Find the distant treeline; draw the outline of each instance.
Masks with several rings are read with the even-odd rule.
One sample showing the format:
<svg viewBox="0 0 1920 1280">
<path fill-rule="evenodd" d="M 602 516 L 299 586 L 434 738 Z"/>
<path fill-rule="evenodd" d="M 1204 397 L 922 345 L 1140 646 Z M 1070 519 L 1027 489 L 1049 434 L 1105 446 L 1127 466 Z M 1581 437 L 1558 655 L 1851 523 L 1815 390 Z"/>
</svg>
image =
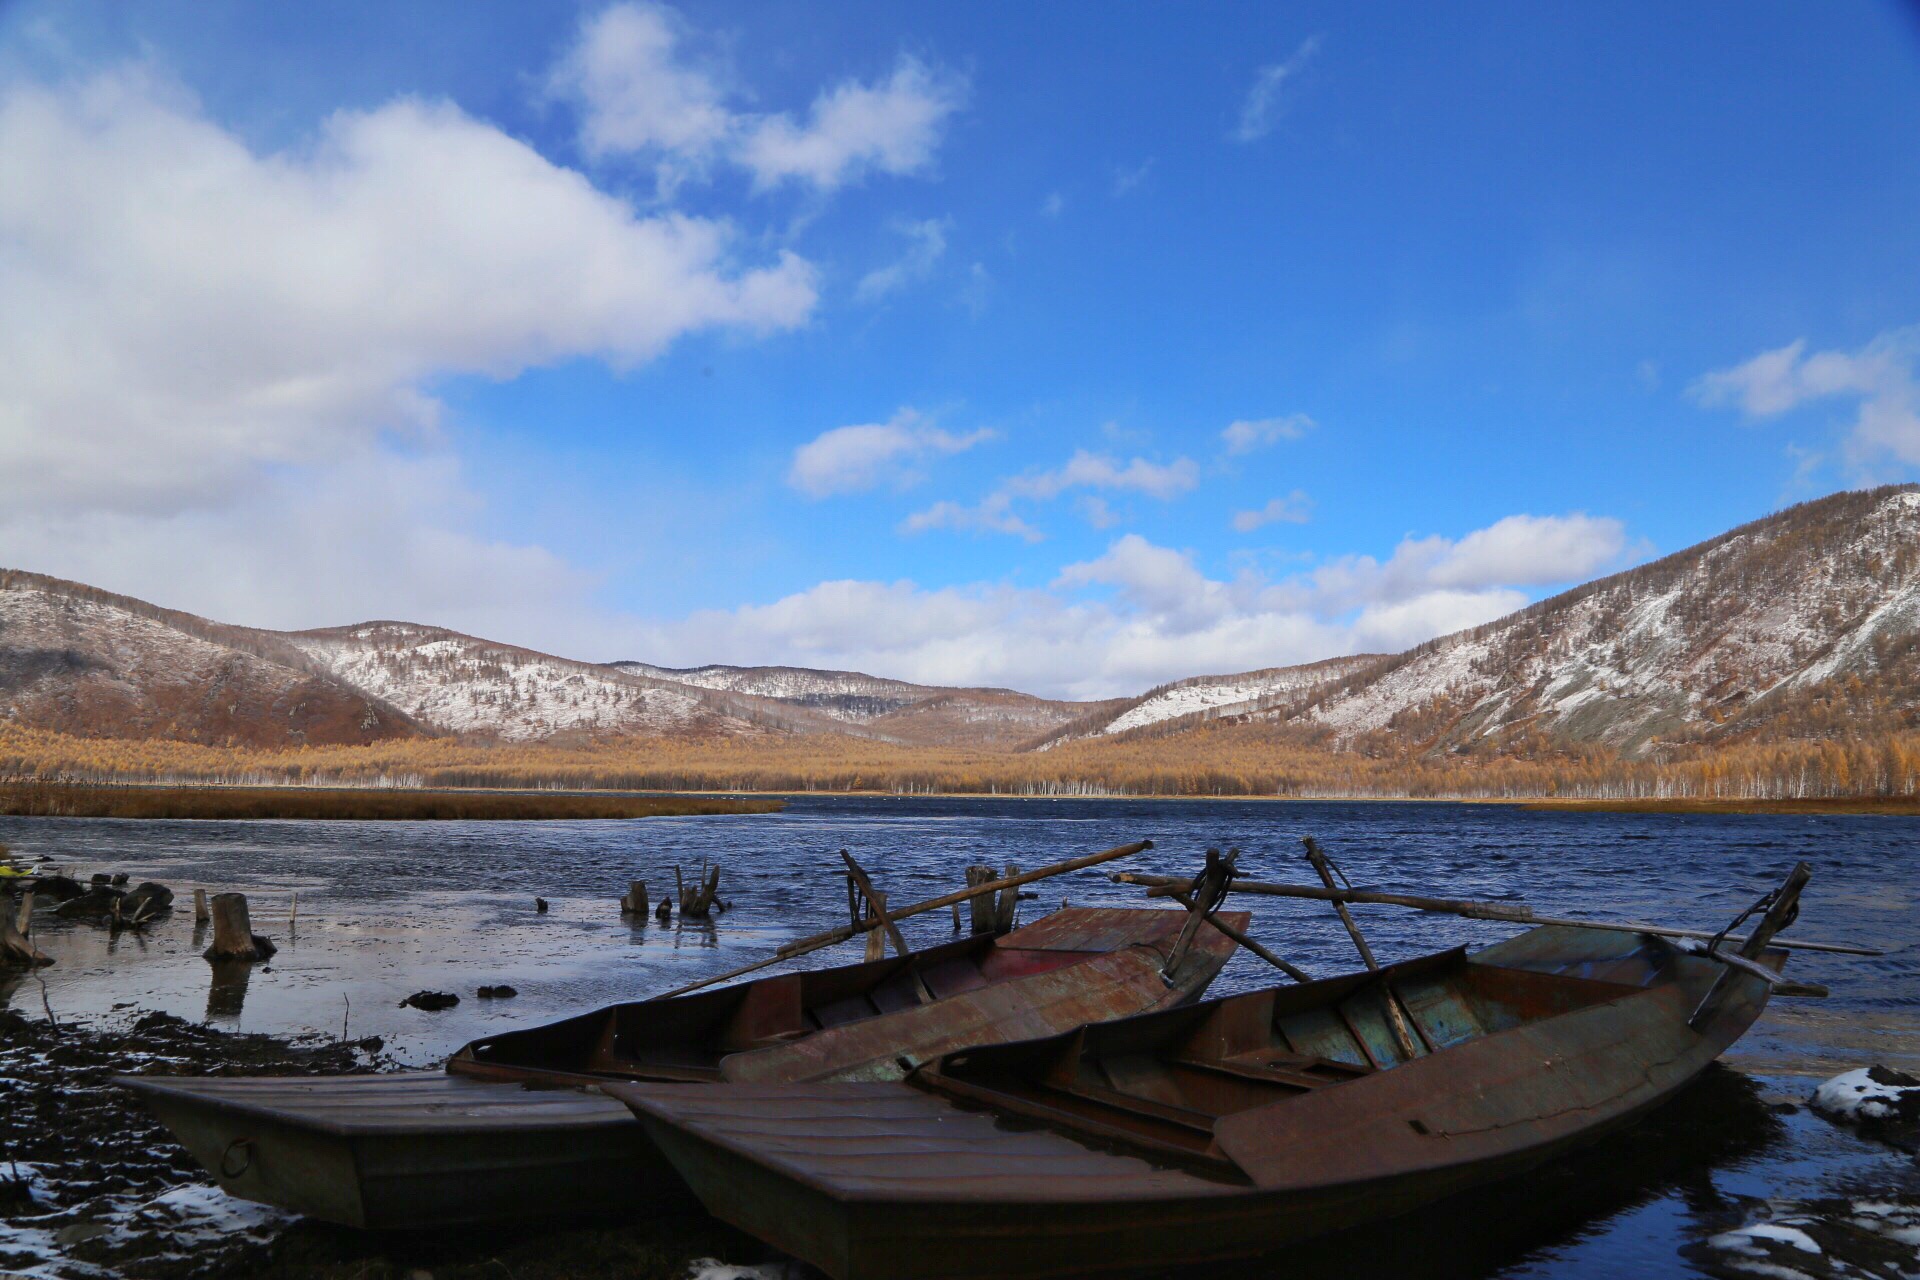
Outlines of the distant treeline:
<svg viewBox="0 0 1920 1280">
<path fill-rule="evenodd" d="M 583 795 L 560 793 L 512 793 L 379 788 L 323 789 L 287 787 L 175 786 L 67 784 L 41 780 L 0 784 L 0 815 L 180 819 L 437 820 L 625 819 L 640 817 L 774 812 L 784 807 L 781 801 L 769 799 L 732 799 L 690 796 Z"/>
</svg>

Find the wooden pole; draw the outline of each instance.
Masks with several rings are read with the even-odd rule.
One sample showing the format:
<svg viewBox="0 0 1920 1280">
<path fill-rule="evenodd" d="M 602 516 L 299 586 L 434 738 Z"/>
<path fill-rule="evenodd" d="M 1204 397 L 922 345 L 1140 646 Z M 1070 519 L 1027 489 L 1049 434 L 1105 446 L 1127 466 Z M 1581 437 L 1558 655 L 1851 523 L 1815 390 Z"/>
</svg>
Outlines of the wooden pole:
<svg viewBox="0 0 1920 1280">
<path fill-rule="evenodd" d="M 1151 839 L 1124 845 L 1036 869 L 1006 881 L 994 880 L 909 906 L 891 913 L 891 919 L 896 921 L 1011 888 L 1138 853 L 1153 847 Z M 866 920 L 788 943 L 769 957 L 680 987 L 649 998 L 656 1000 L 666 999 L 717 984 L 801 955 L 833 945 L 878 927 L 878 921 Z"/>
<path fill-rule="evenodd" d="M 1281 971 L 1297 982 L 1304 983 L 1312 980 L 1306 972 L 1282 959 L 1249 936 L 1223 921 L 1215 913 L 1208 913 L 1206 917 L 1208 923 L 1235 943 Z M 1191 911 L 1195 901 L 1187 894 L 1174 892 L 1164 895 Z"/>
<path fill-rule="evenodd" d="M 15 929 L 24 936 L 30 934 L 32 913 L 35 900 L 35 889 L 30 885 L 24 890 L 18 910 Z"/>
<path fill-rule="evenodd" d="M 1320 886 L 1235 880 L 1231 891 L 1261 895 L 1360 904 L 1393 905 L 1426 912 L 1533 926 L 1551 925 L 1650 934 L 1656 936 L 1710 940 L 1717 936 L 1714 931 L 1672 927 L 1636 922 L 1617 922 L 1542 915 L 1526 907 L 1363 890 L 1329 890 Z M 1112 881 L 1149 887 L 1150 896 L 1167 896 L 1190 889 L 1191 879 L 1126 872 L 1113 873 Z M 1883 951 L 1850 944 L 1771 939 L 1767 945 L 1779 948 L 1872 957 L 1885 955 Z M 1733 944 L 1746 943 L 1746 936 L 1730 936 L 1722 941 Z"/>
<path fill-rule="evenodd" d="M 1381 984 L 1388 1020 L 1396 1041 L 1408 1062 L 1418 1056 L 1398 999 L 1390 983 L 1383 980 Z M 1377 973 L 1381 968 L 1353 918 L 1347 904 L 1336 899 L 1333 905 L 1369 971 Z M 1302 838 L 1308 859 L 1327 889 L 1336 890 L 1336 885 L 1330 863 L 1314 838 L 1309 836 Z"/>
<path fill-rule="evenodd" d="M 196 927 L 207 924 L 210 919 L 209 899 L 206 890 L 202 887 L 196 887 L 194 891 L 194 920 Z"/>
<path fill-rule="evenodd" d="M 869 962 L 885 959 L 887 938 L 883 927 L 892 923 L 885 913 L 885 894 L 875 891 L 867 896 L 868 910 L 868 919 L 883 924 L 882 928 L 870 929 L 866 934 L 864 959 Z"/>
<path fill-rule="evenodd" d="M 848 851 L 842 850 L 842 856 L 847 865 L 849 875 L 869 901 L 873 913 L 901 956 L 910 955 L 909 949 L 902 933 L 886 911 L 886 895 L 875 890 L 868 875 L 852 857 Z M 932 1003 L 935 997 L 915 967 L 911 963 L 908 968 L 918 995 L 923 1003 Z M 884 957 L 884 947 L 878 944 L 882 935 L 880 929 L 868 932 L 867 959 L 874 960 Z"/>
</svg>

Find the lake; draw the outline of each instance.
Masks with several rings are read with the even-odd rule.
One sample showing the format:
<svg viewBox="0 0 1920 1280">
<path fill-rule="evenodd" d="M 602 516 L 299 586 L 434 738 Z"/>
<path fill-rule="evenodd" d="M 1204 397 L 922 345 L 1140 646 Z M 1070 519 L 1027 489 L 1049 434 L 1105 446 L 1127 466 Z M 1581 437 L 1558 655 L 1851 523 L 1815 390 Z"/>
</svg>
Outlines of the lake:
<svg viewBox="0 0 1920 1280">
<path fill-rule="evenodd" d="M 40 919 L 46 1001 L 60 1019 L 105 1020 L 155 1008 L 237 1030 L 383 1036 L 397 1058 L 426 1066 L 472 1037 L 682 985 L 846 920 L 838 849 L 851 849 L 896 907 L 957 888 L 969 863 L 1031 867 L 1145 838 L 1157 847 L 1132 859 L 1039 883 L 1023 921 L 1060 905 L 1140 904 L 1142 892 L 1107 880 L 1114 868 L 1192 875 L 1210 846 L 1239 848 L 1248 878 L 1310 880 L 1299 838 L 1315 835 L 1357 885 L 1526 904 L 1546 912 L 1718 929 L 1804 857 L 1816 870 L 1789 938 L 1859 941 L 1888 951 L 1875 960 L 1797 952 L 1789 976 L 1831 987 L 1828 1000 L 1779 1000 L 1713 1076 L 1635 1133 L 1466 1211 L 1458 1206 L 1377 1240 L 1338 1242 L 1288 1258 L 1289 1274 L 1385 1269 L 1426 1276 L 1579 1276 L 1695 1274 L 1681 1249 L 1738 1217 L 1741 1198 L 1920 1192 L 1913 1162 L 1782 1104 L 1802 1102 L 1821 1078 L 1873 1062 L 1920 1071 L 1920 821 L 1912 818 L 1571 813 L 1455 804 L 795 797 L 784 814 L 543 823 L 178 822 L 0 818 L 0 840 L 21 856 L 53 855 L 71 875 L 104 870 L 167 883 L 182 898 L 173 916 L 141 935 Z M 213 986 L 187 901 L 194 886 L 245 891 L 280 953 L 237 985 Z M 1259 941 L 1319 977 L 1359 967 L 1332 909 L 1305 901 L 1245 898 Z M 1382 960 L 1511 936 L 1515 927 L 1363 906 L 1355 914 Z M 645 879 L 656 901 L 705 860 L 720 863 L 727 911 L 710 924 L 634 924 L 617 911 L 628 880 Z M 1263 962 L 1241 953 L 1213 988 L 1222 995 L 1280 980 Z M 44 994 L 36 979 L 0 979 L 0 1000 L 37 1014 Z M 916 947 L 953 936 L 944 911 L 902 924 Z M 458 1007 L 434 1014 L 398 1006 L 421 988 L 459 993 Z M 852 963 L 857 942 L 804 957 L 798 966 Z M 477 1000 L 477 986 L 506 982 L 520 991 L 511 1001 Z"/>
</svg>

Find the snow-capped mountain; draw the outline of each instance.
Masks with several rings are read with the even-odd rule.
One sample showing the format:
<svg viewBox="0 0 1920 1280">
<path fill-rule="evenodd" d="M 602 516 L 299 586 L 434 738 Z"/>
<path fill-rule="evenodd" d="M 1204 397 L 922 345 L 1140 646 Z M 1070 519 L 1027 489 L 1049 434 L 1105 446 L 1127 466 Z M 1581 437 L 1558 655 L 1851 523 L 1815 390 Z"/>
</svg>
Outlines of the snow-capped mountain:
<svg viewBox="0 0 1920 1280">
<path fill-rule="evenodd" d="M 1642 754 L 1657 744 L 1764 734 L 1801 737 L 1920 724 L 1920 485 L 1838 494 L 1789 509 L 1663 559 L 1567 592 L 1494 622 L 1387 657 L 1368 655 L 1173 682 L 1132 699 L 1100 703 L 1057 702 L 1005 689 L 946 689 L 854 673 L 785 667 L 664 668 L 639 662 L 585 663 L 404 621 L 288 633 L 233 627 L 43 575 L 0 569 L 0 720 L 81 735 L 268 746 L 365 742 L 430 733 L 516 743 L 615 736 L 841 734 L 903 744 L 1019 751 L 1087 739 L 1163 737 L 1176 756 L 1180 734 L 1221 720 L 1285 723 L 1335 748 L 1380 742 L 1434 752 L 1481 744 L 1524 751 L 1587 743 Z"/>
<path fill-rule="evenodd" d="M 562 734 L 641 735 L 694 730 L 721 733 L 749 732 L 753 725 L 724 700 L 685 685 L 499 644 L 439 628 L 400 622 L 372 622 L 349 627 L 290 633 L 287 640 L 340 679 L 400 707 L 420 723 L 439 732 L 490 737 L 505 741 L 545 740 Z"/>
<path fill-rule="evenodd" d="M 228 626 L 71 582 L 19 571 L 0 570 L 0 719 L 78 735 L 129 738 L 166 738 L 203 743 L 275 747 L 308 744 L 364 743 L 421 732 L 407 715 L 373 694 L 334 676 L 277 635 Z"/>
<path fill-rule="evenodd" d="M 1223 718 L 1282 713 L 1300 706 L 1328 686 L 1387 659 L 1371 654 L 1329 659 L 1313 663 L 1225 675 L 1196 676 L 1157 687 L 1136 698 L 1113 703 L 1111 708 L 1064 726 L 1042 745 L 1049 746 L 1075 739 L 1126 733 L 1151 727 L 1178 728 Z"/>
<path fill-rule="evenodd" d="M 1644 752 L 1655 739 L 1725 737 L 1772 727 L 1790 733 L 1837 701 L 1852 714 L 1911 718 L 1920 708 L 1920 485 L 1844 493 L 1794 507 L 1646 565 L 1588 584 L 1494 622 L 1432 641 L 1367 670 L 1318 698 L 1297 718 L 1332 730 L 1337 743 L 1380 732 L 1440 748 L 1481 740 L 1512 741 L 1526 735 Z"/>
</svg>

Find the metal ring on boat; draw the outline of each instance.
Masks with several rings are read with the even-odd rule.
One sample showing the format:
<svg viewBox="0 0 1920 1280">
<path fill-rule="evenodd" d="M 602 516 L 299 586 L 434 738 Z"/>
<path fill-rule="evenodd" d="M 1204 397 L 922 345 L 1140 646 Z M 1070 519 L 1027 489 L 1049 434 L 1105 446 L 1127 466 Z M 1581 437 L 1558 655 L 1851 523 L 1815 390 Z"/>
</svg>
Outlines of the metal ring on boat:
<svg viewBox="0 0 1920 1280">
<path fill-rule="evenodd" d="M 251 1138 L 242 1137 L 232 1140 L 223 1151 L 219 1164 L 219 1172 L 224 1178 L 232 1179 L 240 1177 L 250 1168 L 253 1142 Z M 236 1149 L 241 1152 L 242 1158 L 238 1168 L 230 1167 L 231 1158 Z"/>
</svg>

